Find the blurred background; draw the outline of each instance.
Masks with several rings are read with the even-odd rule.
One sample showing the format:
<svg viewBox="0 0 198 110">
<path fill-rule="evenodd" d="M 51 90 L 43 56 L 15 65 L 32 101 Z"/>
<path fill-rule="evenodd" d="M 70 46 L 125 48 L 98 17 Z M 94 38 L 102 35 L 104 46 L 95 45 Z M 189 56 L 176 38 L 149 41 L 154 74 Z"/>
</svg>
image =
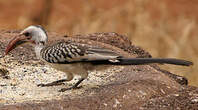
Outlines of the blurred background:
<svg viewBox="0 0 198 110">
<path fill-rule="evenodd" d="M 31 24 L 40 24 L 44 26 L 48 31 L 51 31 L 69 35 L 78 34 L 85 34 L 97 32 L 114 32 L 128 36 L 131 41 L 136 45 L 140 46 L 151 53 L 153 57 L 167 57 L 180 58 L 190 60 L 194 62 L 194 66 L 190 67 L 184 67 L 169 65 L 163 65 L 162 68 L 166 69 L 176 74 L 184 76 L 189 79 L 189 84 L 192 85 L 198 86 L 198 73 L 197 75 L 198 67 L 198 36 L 198 0 L 126 0 L 0 0 L 0 28 L 5 30 L 10 29 L 22 29 Z"/>
</svg>

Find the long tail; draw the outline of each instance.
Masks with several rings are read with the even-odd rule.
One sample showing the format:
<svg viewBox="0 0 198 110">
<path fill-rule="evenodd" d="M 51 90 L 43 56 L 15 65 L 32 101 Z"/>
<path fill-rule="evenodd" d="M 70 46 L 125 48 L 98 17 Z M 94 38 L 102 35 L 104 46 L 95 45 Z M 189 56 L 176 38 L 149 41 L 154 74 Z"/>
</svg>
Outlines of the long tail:
<svg viewBox="0 0 198 110">
<path fill-rule="evenodd" d="M 117 62 L 112 62 L 113 64 L 128 65 L 137 65 L 146 64 L 153 63 L 168 64 L 172 64 L 177 65 L 188 66 L 193 65 L 193 63 L 189 61 L 179 59 L 169 58 L 121 58 L 117 59 L 119 61 Z"/>
</svg>

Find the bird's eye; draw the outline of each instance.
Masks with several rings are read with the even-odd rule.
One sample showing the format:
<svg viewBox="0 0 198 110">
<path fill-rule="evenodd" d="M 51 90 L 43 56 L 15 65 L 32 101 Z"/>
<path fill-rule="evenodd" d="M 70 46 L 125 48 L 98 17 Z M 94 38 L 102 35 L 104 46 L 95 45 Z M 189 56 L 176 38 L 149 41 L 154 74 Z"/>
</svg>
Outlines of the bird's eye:
<svg viewBox="0 0 198 110">
<path fill-rule="evenodd" d="M 27 32 L 23 34 L 26 36 L 30 36 L 30 34 L 31 33 Z"/>
</svg>

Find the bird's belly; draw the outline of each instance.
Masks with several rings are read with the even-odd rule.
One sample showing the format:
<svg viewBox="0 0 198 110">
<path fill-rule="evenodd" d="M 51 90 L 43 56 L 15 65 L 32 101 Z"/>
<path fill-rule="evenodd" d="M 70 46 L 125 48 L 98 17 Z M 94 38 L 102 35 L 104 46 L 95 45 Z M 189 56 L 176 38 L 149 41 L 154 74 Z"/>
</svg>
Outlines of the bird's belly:
<svg viewBox="0 0 198 110">
<path fill-rule="evenodd" d="M 75 74 L 80 74 L 87 73 L 87 68 L 83 67 L 86 65 L 80 63 L 66 64 L 54 64 L 50 63 L 50 67 L 51 66 L 56 69 L 63 72 Z"/>
<path fill-rule="evenodd" d="M 88 71 L 96 70 L 97 71 L 103 70 L 108 68 L 112 65 L 93 65 L 90 63 L 76 63 L 66 64 L 62 64 L 48 63 L 49 65 L 59 71 L 65 72 L 66 73 L 70 73 L 76 75 L 82 75 L 88 73 Z"/>
</svg>

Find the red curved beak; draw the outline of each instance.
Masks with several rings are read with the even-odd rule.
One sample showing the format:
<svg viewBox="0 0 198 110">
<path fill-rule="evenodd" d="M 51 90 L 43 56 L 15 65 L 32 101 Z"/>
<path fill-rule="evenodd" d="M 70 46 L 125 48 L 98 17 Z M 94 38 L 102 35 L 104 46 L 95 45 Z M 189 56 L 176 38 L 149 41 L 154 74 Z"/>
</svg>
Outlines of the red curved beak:
<svg viewBox="0 0 198 110">
<path fill-rule="evenodd" d="M 12 50 L 16 47 L 28 41 L 32 41 L 28 39 L 32 38 L 30 37 L 28 37 L 22 34 L 18 34 L 20 35 L 15 36 L 8 44 L 5 50 L 4 56 L 5 55 L 6 55 Z"/>
</svg>

